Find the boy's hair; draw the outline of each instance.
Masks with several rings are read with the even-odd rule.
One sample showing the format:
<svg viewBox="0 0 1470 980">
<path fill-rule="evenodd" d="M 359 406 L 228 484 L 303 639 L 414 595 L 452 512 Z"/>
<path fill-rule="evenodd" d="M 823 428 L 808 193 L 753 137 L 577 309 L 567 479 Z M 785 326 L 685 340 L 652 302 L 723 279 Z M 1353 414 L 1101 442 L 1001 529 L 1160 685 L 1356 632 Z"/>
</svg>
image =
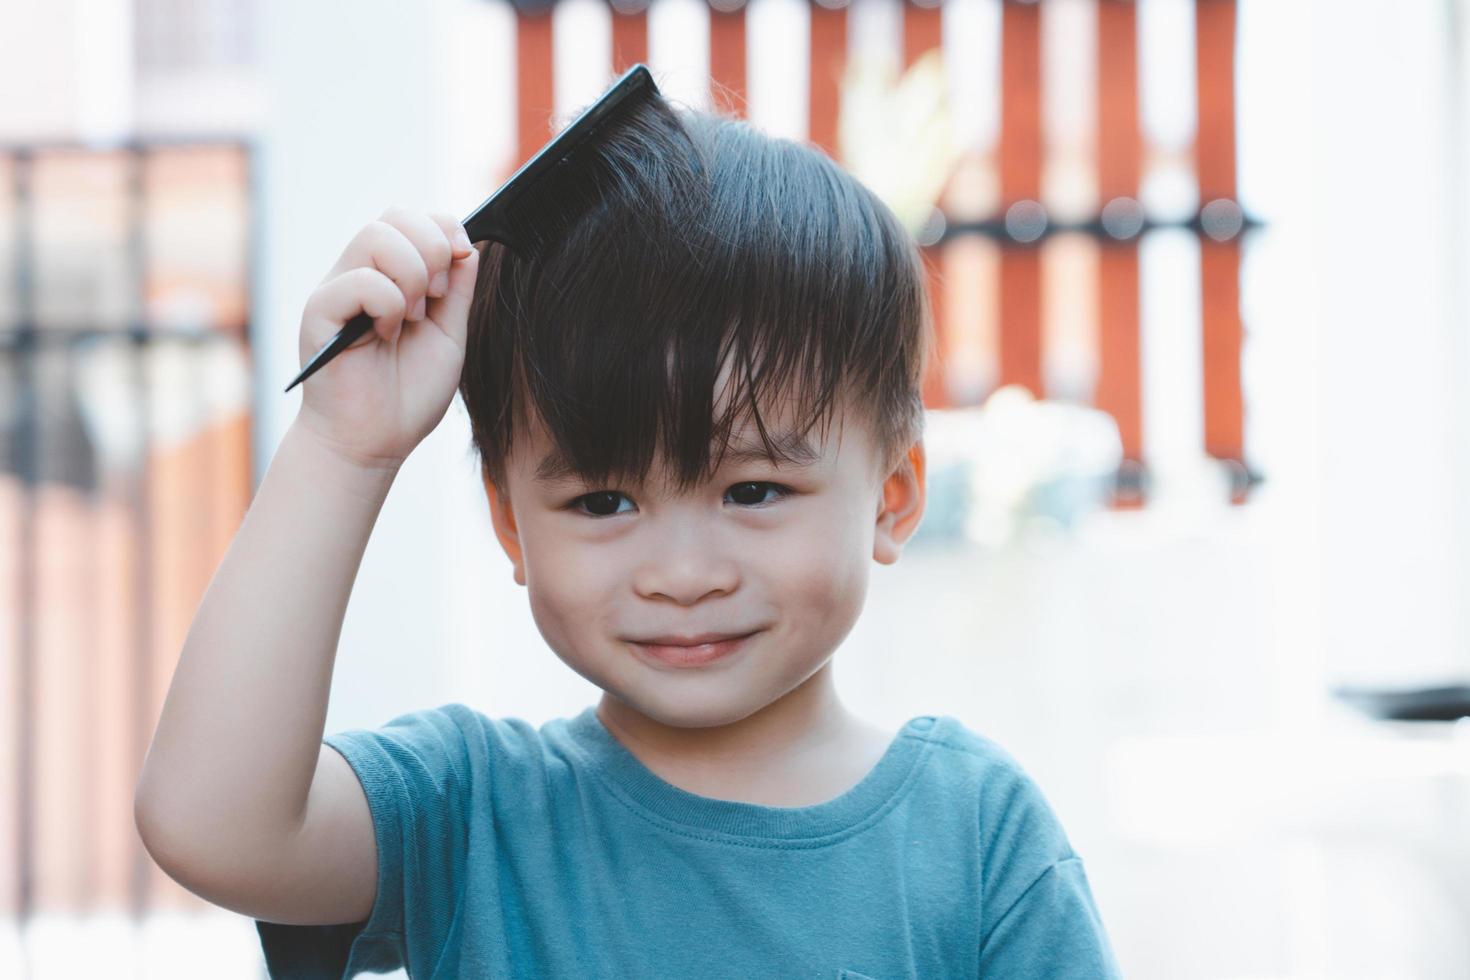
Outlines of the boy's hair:
<svg viewBox="0 0 1470 980">
<path fill-rule="evenodd" d="M 787 461 L 760 412 L 785 399 L 802 436 L 820 421 L 824 431 L 843 396 L 871 426 L 886 477 L 922 433 L 921 377 L 931 326 L 922 261 L 912 238 L 878 197 L 815 148 L 766 135 L 740 120 L 672 107 L 658 96 L 602 139 L 590 171 L 596 197 L 546 217 L 556 232 L 540 254 L 520 256 L 495 243 L 484 251 L 470 315 L 466 355 L 460 387 L 487 486 L 503 494 L 512 441 L 532 405 L 569 471 L 597 487 L 611 478 L 640 485 L 657 455 L 666 461 L 671 482 L 683 491 L 712 476 L 736 427 L 750 419 L 772 461 Z M 732 391 L 719 419 L 714 418 L 717 376 L 728 357 Z"/>
</svg>

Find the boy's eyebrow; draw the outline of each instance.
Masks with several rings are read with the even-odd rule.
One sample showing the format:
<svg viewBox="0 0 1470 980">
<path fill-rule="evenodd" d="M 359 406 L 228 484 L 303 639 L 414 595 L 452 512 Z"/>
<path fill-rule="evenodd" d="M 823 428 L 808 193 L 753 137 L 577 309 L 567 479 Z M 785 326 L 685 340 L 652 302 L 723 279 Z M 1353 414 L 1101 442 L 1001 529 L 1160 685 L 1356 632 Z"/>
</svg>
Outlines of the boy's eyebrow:
<svg viewBox="0 0 1470 980">
<path fill-rule="evenodd" d="M 805 468 L 819 460 L 821 455 L 802 434 L 788 431 L 770 434 L 770 440 L 778 456 L 784 456 L 789 462 L 775 462 L 776 466 L 791 469 Z M 549 485 L 572 482 L 573 468 L 565 455 L 558 449 L 553 449 L 539 463 L 533 477 L 534 482 Z M 721 465 L 739 465 L 755 462 L 772 462 L 760 441 L 746 441 L 728 445 Z"/>
</svg>

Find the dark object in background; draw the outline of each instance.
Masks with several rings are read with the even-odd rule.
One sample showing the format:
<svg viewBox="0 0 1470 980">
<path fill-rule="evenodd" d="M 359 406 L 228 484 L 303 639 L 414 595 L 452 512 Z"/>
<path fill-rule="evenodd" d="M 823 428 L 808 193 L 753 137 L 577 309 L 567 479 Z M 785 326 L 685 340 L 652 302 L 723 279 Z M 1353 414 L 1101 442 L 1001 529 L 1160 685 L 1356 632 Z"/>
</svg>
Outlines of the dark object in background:
<svg viewBox="0 0 1470 980">
<path fill-rule="evenodd" d="M 1363 687 L 1336 687 L 1332 692 L 1336 697 L 1372 717 L 1385 720 L 1418 721 L 1453 721 L 1463 717 L 1470 717 L 1470 684 L 1417 688 L 1383 689 Z"/>
</svg>

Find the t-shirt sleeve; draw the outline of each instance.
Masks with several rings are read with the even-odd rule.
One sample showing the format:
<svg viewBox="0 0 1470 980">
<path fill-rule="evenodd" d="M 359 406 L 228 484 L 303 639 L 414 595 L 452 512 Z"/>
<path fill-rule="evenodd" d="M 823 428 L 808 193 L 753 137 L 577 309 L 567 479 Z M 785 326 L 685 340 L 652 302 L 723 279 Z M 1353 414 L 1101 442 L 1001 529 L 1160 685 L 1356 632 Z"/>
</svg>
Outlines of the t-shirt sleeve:
<svg viewBox="0 0 1470 980">
<path fill-rule="evenodd" d="M 1081 857 L 1073 857 L 1051 864 L 991 927 L 981 950 L 979 975 L 983 978 L 1044 977 L 1054 980 L 1107 980 L 1122 977 L 1092 896 Z"/>
<path fill-rule="evenodd" d="M 378 859 L 376 899 L 367 919 L 356 923 L 304 926 L 255 921 L 271 978 L 350 978 L 362 972 L 383 973 L 406 967 L 412 975 L 429 975 L 451 929 L 467 847 L 465 806 L 468 796 L 470 746 L 476 724 L 474 712 L 461 704 L 403 714 L 377 729 L 348 731 L 327 736 L 323 741 L 345 757 L 362 785 L 372 816 Z"/>
<path fill-rule="evenodd" d="M 979 953 L 980 978 L 1045 977 L 1051 980 L 1117 980 L 1121 975 L 1086 876 L 1083 860 L 1075 853 L 1058 818 L 1038 785 L 1003 750 L 997 753 L 1006 761 L 995 773 L 984 831 L 989 844 L 984 866 L 981 947 Z"/>
</svg>

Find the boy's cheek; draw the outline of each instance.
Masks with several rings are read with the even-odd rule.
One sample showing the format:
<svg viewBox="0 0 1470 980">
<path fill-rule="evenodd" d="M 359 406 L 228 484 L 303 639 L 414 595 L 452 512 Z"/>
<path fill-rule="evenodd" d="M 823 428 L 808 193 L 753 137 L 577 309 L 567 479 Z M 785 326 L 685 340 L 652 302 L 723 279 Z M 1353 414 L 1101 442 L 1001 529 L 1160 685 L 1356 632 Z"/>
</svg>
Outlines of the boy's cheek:
<svg viewBox="0 0 1470 980">
<path fill-rule="evenodd" d="M 529 585 L 545 599 L 557 605 L 594 603 L 607 586 L 607 580 L 613 573 L 609 562 L 600 559 L 595 549 L 569 547 L 539 548 L 527 548 L 526 565 Z"/>
<path fill-rule="evenodd" d="M 539 607 L 548 615 L 586 615 L 587 606 L 597 606 L 605 600 L 611 570 L 597 548 L 538 535 L 523 538 L 523 559 L 529 593 L 533 608 Z"/>
<path fill-rule="evenodd" d="M 592 634 L 599 629 L 600 617 L 590 615 L 585 607 L 567 604 L 564 593 L 543 587 L 529 588 L 531 614 L 538 630 L 549 647 L 565 660 L 570 652 L 588 648 L 590 644 L 596 644 L 598 637 Z M 554 573 L 548 577 L 554 579 Z"/>
<path fill-rule="evenodd" d="M 850 527 L 806 527 L 801 534 L 794 533 L 768 543 L 756 560 L 746 563 L 751 572 L 765 580 L 766 590 L 785 606 L 827 607 L 844 601 L 844 597 L 854 589 L 864 587 L 868 567 L 866 557 L 871 550 L 871 538 Z"/>
<path fill-rule="evenodd" d="M 788 567 L 804 569 L 815 575 L 832 566 L 840 566 L 860 561 L 870 551 L 874 525 L 869 514 L 835 501 L 825 507 L 808 508 L 794 519 L 787 522 L 775 533 L 764 537 L 759 543 L 760 555 L 780 554 Z"/>
</svg>

